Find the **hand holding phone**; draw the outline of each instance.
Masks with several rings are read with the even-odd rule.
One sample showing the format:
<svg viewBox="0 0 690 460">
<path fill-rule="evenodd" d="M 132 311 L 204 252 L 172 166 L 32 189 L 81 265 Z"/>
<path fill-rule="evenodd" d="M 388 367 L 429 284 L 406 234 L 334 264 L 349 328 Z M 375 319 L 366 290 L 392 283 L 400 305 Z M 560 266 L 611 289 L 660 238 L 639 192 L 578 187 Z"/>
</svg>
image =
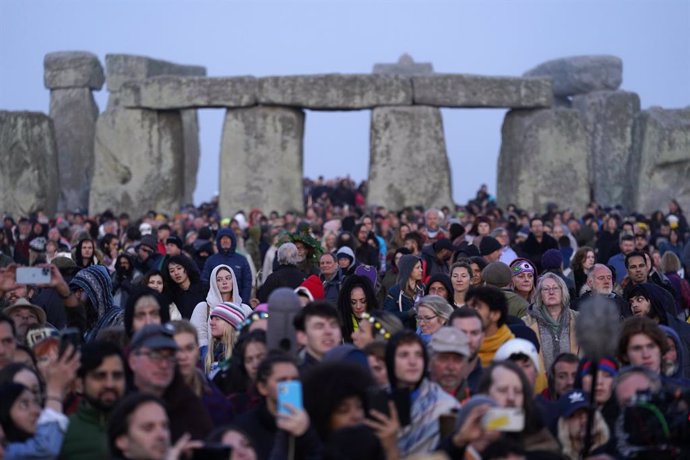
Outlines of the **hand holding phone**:
<svg viewBox="0 0 690 460">
<path fill-rule="evenodd" d="M 285 405 L 287 402 L 296 409 L 303 410 L 302 391 L 302 386 L 300 381 L 294 380 L 289 381 L 279 382 L 277 388 L 278 397 L 277 398 L 278 406 L 277 410 L 278 414 L 290 415 L 291 413 Z"/>
<path fill-rule="evenodd" d="M 72 345 L 73 348 L 72 355 L 77 352 L 80 348 L 82 340 L 80 330 L 76 328 L 67 328 L 61 332 L 60 337 L 60 341 L 59 356 L 61 357 L 67 351 L 68 345 Z"/>
<path fill-rule="evenodd" d="M 45 267 L 18 267 L 16 270 L 16 284 L 35 285 L 42 285 L 49 284 L 51 280 L 51 273 L 49 268 Z"/>
</svg>

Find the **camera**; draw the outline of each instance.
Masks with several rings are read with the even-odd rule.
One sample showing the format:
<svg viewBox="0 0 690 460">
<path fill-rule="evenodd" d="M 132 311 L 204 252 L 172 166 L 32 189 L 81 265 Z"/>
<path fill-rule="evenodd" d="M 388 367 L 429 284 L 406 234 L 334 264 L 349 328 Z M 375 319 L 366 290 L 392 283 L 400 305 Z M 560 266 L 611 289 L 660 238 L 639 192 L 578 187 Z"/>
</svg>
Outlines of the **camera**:
<svg viewBox="0 0 690 460">
<path fill-rule="evenodd" d="M 619 450 L 624 454 L 625 458 L 652 458 L 656 460 L 675 459 L 690 459 L 690 390 L 684 390 L 680 388 L 663 388 L 655 393 L 650 390 L 639 391 L 631 404 L 624 408 L 617 427 L 619 443 Z"/>
</svg>

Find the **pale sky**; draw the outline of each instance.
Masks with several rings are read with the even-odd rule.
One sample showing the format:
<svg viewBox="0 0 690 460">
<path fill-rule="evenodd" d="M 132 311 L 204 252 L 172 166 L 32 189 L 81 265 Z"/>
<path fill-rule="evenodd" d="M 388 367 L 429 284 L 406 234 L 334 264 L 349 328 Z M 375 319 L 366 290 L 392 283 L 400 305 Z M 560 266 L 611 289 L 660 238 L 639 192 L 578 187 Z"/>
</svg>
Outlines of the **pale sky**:
<svg viewBox="0 0 690 460">
<path fill-rule="evenodd" d="M 680 108 L 690 106 L 690 0 L 562 0 L 346 1 L 112 0 L 0 0 L 0 110 L 49 111 L 49 93 L 43 86 L 43 56 L 50 51 L 85 50 L 97 54 L 103 63 L 107 53 L 129 53 L 206 67 L 210 76 L 252 75 L 259 76 L 339 72 L 344 73 L 370 73 L 374 64 L 394 62 L 406 51 L 418 62 L 431 62 L 437 72 L 517 76 L 541 62 L 558 57 L 591 54 L 611 54 L 623 58 L 623 89 L 639 93 L 643 107 Z M 496 168 L 504 110 L 443 109 L 443 116 L 455 201 L 466 202 L 483 182 L 496 191 Z M 368 175 L 370 112 L 306 112 L 304 174 L 311 177 L 349 175 L 360 181 Z M 218 162 L 223 110 L 200 111 L 201 163 L 194 203 L 208 200 L 218 189 Z M 101 111 L 105 109 L 106 89 L 95 94 Z"/>
</svg>

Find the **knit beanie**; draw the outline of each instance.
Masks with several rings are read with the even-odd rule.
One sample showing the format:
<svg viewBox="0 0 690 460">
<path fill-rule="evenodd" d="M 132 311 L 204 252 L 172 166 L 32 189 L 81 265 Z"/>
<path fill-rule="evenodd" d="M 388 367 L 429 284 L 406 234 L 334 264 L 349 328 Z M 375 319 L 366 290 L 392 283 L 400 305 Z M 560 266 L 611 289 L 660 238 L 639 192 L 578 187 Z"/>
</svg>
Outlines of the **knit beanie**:
<svg viewBox="0 0 690 460">
<path fill-rule="evenodd" d="M 502 249 L 502 245 L 494 238 L 488 235 L 482 237 L 479 248 L 481 256 L 485 256 L 490 254 L 498 250 Z"/>
<path fill-rule="evenodd" d="M 231 325 L 236 329 L 238 329 L 240 325 L 252 311 L 251 308 L 245 305 L 231 302 L 223 302 L 215 306 L 211 312 L 210 317 L 217 317 L 225 321 Z"/>
<path fill-rule="evenodd" d="M 476 407 L 483 405 L 488 405 L 491 407 L 497 407 L 498 405 L 491 397 L 484 395 L 480 394 L 472 397 L 468 400 L 464 402 L 460 410 L 457 415 L 455 427 L 456 431 L 460 429 L 469 415 L 472 410 Z"/>
<path fill-rule="evenodd" d="M 491 262 L 482 270 L 481 275 L 482 279 L 489 285 L 499 288 L 503 288 L 509 285 L 512 280 L 512 274 L 510 268 L 502 262 Z"/>
<path fill-rule="evenodd" d="M 598 370 L 608 373 L 611 377 L 615 377 L 618 373 L 618 365 L 616 361 L 613 357 L 605 357 L 600 359 L 598 366 Z M 583 360 L 581 365 L 581 369 L 580 376 L 583 377 L 588 374 L 591 367 L 593 363 L 591 360 Z"/>
<path fill-rule="evenodd" d="M 562 253 L 557 249 L 549 249 L 543 253 L 541 260 L 543 270 L 554 269 L 561 269 L 563 261 Z"/>
</svg>

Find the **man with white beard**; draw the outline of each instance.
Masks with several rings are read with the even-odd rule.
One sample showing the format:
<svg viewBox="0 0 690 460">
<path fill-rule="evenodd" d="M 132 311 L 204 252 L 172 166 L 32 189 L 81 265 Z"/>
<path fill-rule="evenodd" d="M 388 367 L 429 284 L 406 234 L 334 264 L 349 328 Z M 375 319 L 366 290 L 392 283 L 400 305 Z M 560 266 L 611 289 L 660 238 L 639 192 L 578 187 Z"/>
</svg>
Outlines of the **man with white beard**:
<svg viewBox="0 0 690 460">
<path fill-rule="evenodd" d="M 614 281 L 611 269 L 607 266 L 603 264 L 595 264 L 588 275 L 586 284 L 589 290 L 576 299 L 571 302 L 571 308 L 578 311 L 580 303 L 595 295 L 600 295 L 611 299 L 616 305 L 622 319 L 632 316 L 629 304 L 620 296 L 613 291 Z"/>
</svg>

